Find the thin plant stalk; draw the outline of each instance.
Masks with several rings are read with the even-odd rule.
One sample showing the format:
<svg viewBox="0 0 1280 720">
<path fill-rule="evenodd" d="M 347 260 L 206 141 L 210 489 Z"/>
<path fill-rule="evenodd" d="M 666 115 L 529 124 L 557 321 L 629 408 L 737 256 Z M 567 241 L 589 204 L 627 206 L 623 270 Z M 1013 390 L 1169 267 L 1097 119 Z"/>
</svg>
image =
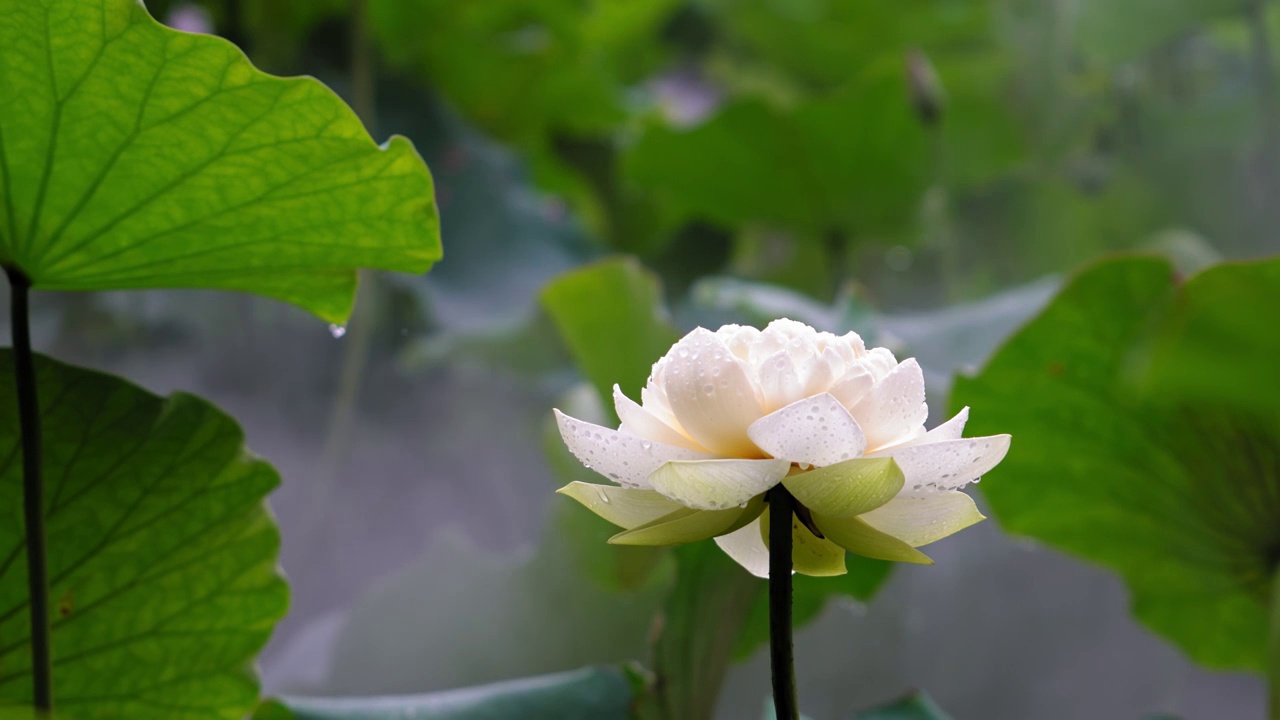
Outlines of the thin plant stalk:
<svg viewBox="0 0 1280 720">
<path fill-rule="evenodd" d="M 794 648 L 792 632 L 793 596 L 792 572 L 793 520 L 795 500 L 788 490 L 779 483 L 769 493 L 769 590 L 770 650 L 773 694 L 776 720 L 799 720 L 794 664 Z"/>
<path fill-rule="evenodd" d="M 28 587 L 33 687 L 33 704 L 38 711 L 51 712 L 53 707 L 47 561 L 41 458 L 42 441 L 34 362 L 30 338 L 29 299 L 30 281 L 19 269 L 6 267 L 11 293 L 11 327 L 14 358 L 14 379 L 16 384 L 22 452 L 25 540 L 28 574 Z"/>
</svg>

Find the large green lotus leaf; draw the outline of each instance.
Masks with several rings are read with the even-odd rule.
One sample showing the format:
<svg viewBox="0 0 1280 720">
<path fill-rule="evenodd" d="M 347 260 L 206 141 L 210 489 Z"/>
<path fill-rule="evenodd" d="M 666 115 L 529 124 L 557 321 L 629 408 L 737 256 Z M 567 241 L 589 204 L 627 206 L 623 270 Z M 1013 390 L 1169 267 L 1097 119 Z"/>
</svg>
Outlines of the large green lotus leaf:
<svg viewBox="0 0 1280 720">
<path fill-rule="evenodd" d="M 242 432 L 233 420 L 203 400 L 181 393 L 162 399 L 118 378 L 62 364 L 38 355 L 36 365 L 43 437 L 55 703 L 73 718 L 129 718 L 133 720 L 241 720 L 257 703 L 257 683 L 250 665 L 288 605 L 287 587 L 275 570 L 280 536 L 262 501 L 279 482 L 276 471 L 244 450 Z M 27 582 L 21 513 L 21 468 L 14 388 L 6 381 L 0 389 L 0 705 L 29 703 L 31 690 Z M 12 351 L 0 350 L 0 378 L 13 373 Z"/>
<path fill-rule="evenodd" d="M 657 278 L 632 258 L 623 257 L 606 260 L 563 274 L 547 285 L 542 294 L 542 305 L 555 323 L 580 370 L 597 389 L 606 407 L 612 408 L 612 388 L 615 383 L 636 402 L 653 364 L 674 344 L 678 336 L 666 317 Z"/>
<path fill-rule="evenodd" d="M 1280 415 L 1280 396 L 1272 390 L 1280 374 L 1280 335 L 1259 322 L 1257 311 L 1280 307 L 1280 261 L 1224 264 L 1208 269 L 1188 280 L 1154 362 L 1151 380 L 1153 391 L 1184 394 L 1202 401 L 1220 400 L 1267 415 Z"/>
<path fill-rule="evenodd" d="M 968 429 L 973 436 L 1008 431 L 1016 437 L 1008 458 L 983 481 L 983 490 L 1001 524 L 1012 532 L 1028 535 L 1117 570 L 1130 586 L 1135 616 L 1204 665 L 1217 668 L 1259 669 L 1264 665 L 1268 589 L 1280 550 L 1280 434 L 1274 422 L 1228 403 L 1226 398 L 1203 399 L 1175 392 L 1141 392 L 1140 368 L 1152 351 L 1154 334 L 1176 309 L 1210 299 L 1199 290 L 1223 282 L 1255 287 L 1259 276 L 1277 277 L 1267 264 L 1218 267 L 1180 286 L 1171 264 L 1156 258 L 1127 257 L 1096 264 L 1073 279 L 1040 315 L 1011 338 L 977 377 L 957 379 L 951 405 L 980 407 Z M 1234 337 L 1217 364 L 1199 364 L 1199 355 L 1156 355 L 1156 365 L 1185 363 L 1204 372 L 1247 375 L 1257 349 L 1275 340 Z M 1274 403 L 1279 399 L 1271 384 L 1253 388 Z M 1254 331 L 1263 339 L 1270 331 L 1260 319 Z M 1230 305 L 1235 312 L 1262 304 Z M 1205 337 L 1222 338 L 1220 329 Z"/>
<path fill-rule="evenodd" d="M 294 303 L 336 323 L 348 317 L 359 267 L 425 272 L 441 255 L 431 176 L 409 141 L 397 136 L 379 149 L 351 110 L 319 82 L 309 78 L 278 79 L 257 71 L 234 46 L 218 38 L 176 32 L 159 25 L 135 0 L 50 1 L 0 0 L 0 120 L 0 262 L 20 268 L 41 289 L 75 290 L 192 287 L 249 291 Z"/>
<path fill-rule="evenodd" d="M 632 687 L 620 669 L 605 667 L 593 667 L 573 671 L 421 695 L 339 698 L 286 698 L 283 703 L 292 709 L 295 720 L 557 720 L 628 720 L 632 701 Z"/>
</svg>

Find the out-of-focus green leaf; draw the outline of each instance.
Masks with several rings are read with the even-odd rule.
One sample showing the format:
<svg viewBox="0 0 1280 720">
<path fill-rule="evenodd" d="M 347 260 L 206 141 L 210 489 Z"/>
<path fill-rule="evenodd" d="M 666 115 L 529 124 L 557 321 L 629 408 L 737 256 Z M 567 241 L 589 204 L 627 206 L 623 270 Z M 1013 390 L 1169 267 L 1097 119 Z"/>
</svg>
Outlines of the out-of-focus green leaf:
<svg viewBox="0 0 1280 720">
<path fill-rule="evenodd" d="M 856 714 L 853 720 L 951 720 L 951 716 L 938 707 L 925 693 L 915 692 L 895 702 Z"/>
<path fill-rule="evenodd" d="M 543 291 L 542 304 L 555 323 L 581 372 L 594 385 L 606 407 L 612 408 L 612 386 L 617 383 L 630 398 L 637 400 L 652 366 L 679 339 L 664 313 L 657 278 L 629 257 L 607 260 L 564 274 L 549 284 Z"/>
<path fill-rule="evenodd" d="M 1208 21 L 1234 13 L 1242 13 L 1246 5 L 1238 0 L 1133 0 L 1119 4 L 1103 0 L 1088 0 L 1081 4 L 1075 32 L 1078 44 L 1085 53 L 1107 63 L 1115 64 L 1136 59 L 1161 44 L 1193 31 Z"/>
<path fill-rule="evenodd" d="M 255 710 L 251 720 L 296 720 L 295 714 L 281 701 L 274 699 L 264 700 Z"/>
<path fill-rule="evenodd" d="M 948 0 L 905 0 L 888 5 L 870 0 L 846 0 L 842 2 L 749 0 L 710 0 L 706 3 L 731 43 L 809 85 L 821 88 L 838 86 L 861 71 L 871 61 L 891 57 L 900 61 L 907 49 L 922 47 L 933 53 L 967 49 L 986 40 L 990 30 L 991 12 L 989 5 Z"/>
<path fill-rule="evenodd" d="M 1071 182 L 1060 177 L 1029 174 L 967 194 L 957 206 L 956 220 L 960 234 L 961 272 L 971 275 L 992 274 L 998 277 L 1017 278 L 1019 282 L 1083 264 L 1103 253 L 1134 249 L 1154 233 L 1166 229 L 1177 215 L 1148 179 L 1128 168 L 1105 166 L 1098 170 L 1100 177 Z"/>
<path fill-rule="evenodd" d="M 1251 409 L 1263 417 L 1280 415 L 1280 396 L 1273 389 L 1280 373 L 1280 333 L 1273 331 L 1257 313 L 1280 307 L 1280 261 L 1253 263 L 1227 263 L 1210 268 L 1188 280 L 1153 361 L 1151 384 L 1155 393 L 1174 393 L 1201 401 L 1216 401 Z"/>
<path fill-rule="evenodd" d="M 651 128 L 629 151 L 627 171 L 636 183 L 692 217 L 735 227 L 754 222 L 771 223 L 818 237 L 831 230 L 859 232 L 900 229 L 912 213 L 929 178 L 929 153 L 925 127 L 913 116 L 904 80 L 895 73 L 881 73 L 832 98 L 814 101 L 786 111 L 755 100 L 739 100 L 728 105 L 707 122 L 690 130 Z"/>
<path fill-rule="evenodd" d="M 773 105 L 754 99 L 733 99 L 708 121 L 692 129 L 651 128 L 629 152 L 627 171 L 637 184 L 689 216 L 736 227 L 755 222 L 774 224 L 814 238 L 833 231 L 852 236 L 882 233 L 902 235 L 915 216 L 924 190 L 933 183 L 964 187 L 989 181 L 1021 163 L 1026 154 L 1025 133 L 1006 104 L 1007 60 L 993 52 L 974 53 L 938 67 L 943 111 L 933 124 L 922 119 L 913 107 L 902 51 L 845 69 L 843 88 L 834 94 Z M 881 14 L 859 4 L 864 22 Z M 846 34 L 841 42 L 856 48 Z"/>
<path fill-rule="evenodd" d="M 545 147 L 553 130 L 590 134 L 612 129 L 626 117 L 624 103 L 626 86 L 652 67 L 665 51 L 652 37 L 676 5 L 675 0 L 640 0 L 624 3 L 599 0 L 583 3 L 572 0 L 500 0 L 461 4 L 447 0 L 384 0 L 370 4 L 371 27 L 381 49 L 392 64 L 417 70 L 473 122 L 506 141 L 529 147 Z"/>
<path fill-rule="evenodd" d="M 312 698 L 292 697 L 285 700 L 298 720 L 627 720 L 632 700 L 632 689 L 623 672 L 615 668 L 594 667 L 573 671 L 421 695 L 339 698 Z"/>
<path fill-rule="evenodd" d="M 983 481 L 983 490 L 1003 527 L 1033 537 L 1117 570 L 1130 586 L 1135 616 L 1204 665 L 1217 668 L 1261 669 L 1265 655 L 1266 604 L 1280 548 L 1280 436 L 1273 418 L 1229 403 L 1233 395 L 1196 396 L 1175 390 L 1141 393 L 1138 372 L 1151 354 L 1155 329 L 1188 307 L 1204 340 L 1233 343 L 1211 361 L 1188 349 L 1203 339 L 1199 335 L 1155 350 L 1154 366 L 1235 378 L 1246 384 L 1257 370 L 1255 358 L 1273 342 L 1259 323 L 1249 334 L 1236 316 L 1277 296 L 1275 262 L 1216 267 L 1180 286 L 1169 263 L 1153 258 L 1122 258 L 1095 265 L 1074 278 L 1040 315 L 1009 340 L 976 378 L 958 378 L 951 405 L 979 408 L 967 430 L 974 436 L 1008 431 L 1015 437 L 1008 458 Z M 1270 386 L 1249 386 L 1269 403 L 1280 404 Z M 1221 292 L 1239 286 L 1244 295 Z"/>
<path fill-rule="evenodd" d="M 679 547 L 674 551 L 677 561 L 676 583 L 657 622 L 658 634 L 653 650 L 652 667 L 656 678 L 652 692 L 641 698 L 637 717 L 643 720 L 699 720 L 713 716 L 725 675 L 732 660 L 735 644 L 757 595 L 761 594 L 765 584 L 742 569 L 710 540 Z"/>
<path fill-rule="evenodd" d="M 244 450 L 242 433 L 233 420 L 202 400 L 182 393 L 163 399 L 117 378 L 36 357 L 43 438 L 55 699 L 59 710 L 74 718 L 129 718 L 133 720 L 198 720 L 245 717 L 258 701 L 258 686 L 250 664 L 287 608 L 288 590 L 275 568 L 280 536 L 262 501 L 278 483 L 276 471 Z M 13 383 L 0 383 L 0 571 L 0 705 L 30 702 L 29 616 L 21 508 L 22 470 L 18 457 L 19 429 Z M 0 375 L 11 376 L 13 354 L 0 350 Z"/>
<path fill-rule="evenodd" d="M 813 577 L 798 574 L 793 576 L 793 626 L 801 627 L 816 619 L 830 600 L 839 600 L 865 602 L 871 599 L 888 578 L 893 568 L 892 562 L 866 558 L 855 554 L 847 554 L 845 560 L 847 574 L 831 577 Z M 734 649 L 734 660 L 744 660 L 769 641 L 768 597 L 766 593 L 761 592 L 756 595 L 749 614 Z"/>
<path fill-rule="evenodd" d="M 441 255 L 431 176 L 410 143 L 400 136 L 377 148 L 351 110 L 319 82 L 306 78 L 280 79 L 258 72 L 234 46 L 219 38 L 176 32 L 155 22 L 140 3 L 124 0 L 30 2 L 2 0 L 0 13 L 8 19 L 0 28 L 0 134 L 4 150 L 0 158 L 0 262 L 21 269 L 39 289 L 77 290 L 194 287 L 248 291 L 294 303 L 332 322 L 345 321 L 353 302 L 357 267 L 425 272 Z"/>
</svg>

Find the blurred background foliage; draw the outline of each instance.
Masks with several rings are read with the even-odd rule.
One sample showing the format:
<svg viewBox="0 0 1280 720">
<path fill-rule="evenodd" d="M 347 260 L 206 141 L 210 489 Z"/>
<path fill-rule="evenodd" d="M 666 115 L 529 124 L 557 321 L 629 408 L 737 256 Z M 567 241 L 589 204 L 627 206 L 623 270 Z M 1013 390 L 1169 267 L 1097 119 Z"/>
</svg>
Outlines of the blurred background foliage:
<svg viewBox="0 0 1280 720">
<path fill-rule="evenodd" d="M 122 371 L 156 389 L 194 388 L 243 419 L 251 446 L 274 460 L 288 481 L 274 496 L 295 603 L 262 662 L 267 689 L 296 695 L 421 692 L 608 663 L 643 662 L 631 680 L 649 688 L 641 718 L 755 717 L 765 696 L 761 586 L 707 544 L 670 551 L 606 546 L 604 524 L 550 494 L 585 471 L 567 459 L 549 424 L 549 406 L 609 422 L 612 383 L 633 395 L 670 341 L 693 326 L 791 317 L 920 358 L 929 382 L 932 423 L 942 419 L 954 372 L 975 367 L 1056 293 L 1061 276 L 1106 253 L 1142 250 L 1167 256 L 1179 273 L 1274 252 L 1280 184 L 1280 89 L 1275 72 L 1280 6 L 1260 0 L 899 0 L 205 0 L 151 0 L 151 12 L 176 27 L 225 35 L 270 73 L 316 75 L 351 100 L 377 138 L 400 132 L 412 138 L 435 172 L 446 256 L 429 277 L 367 276 L 351 333 L 337 342 L 287 307 L 200 293 L 95 294 L 51 297 L 37 326 L 40 347 L 85 364 Z M 1102 570 L 1005 536 L 990 523 L 937 549 L 937 567 L 898 569 L 863 560 L 842 579 L 797 583 L 799 674 L 805 713 L 816 718 L 848 717 L 920 685 L 960 718 L 1097 718 L 1173 711 L 1189 718 L 1260 716 L 1261 692 L 1254 677 L 1205 673 L 1130 620 L 1125 587 Z M 1018 435 L 1026 418 L 989 398 L 973 399 L 975 428 Z M 1187 394 L 1230 395 L 1175 366 L 1157 366 L 1156 380 Z M 1227 340 L 1262 332 L 1257 320 L 1216 323 Z M 1185 322 L 1222 321 L 1226 300 Z M 1275 408 L 1275 393 L 1244 393 L 1244 400 Z"/>
</svg>

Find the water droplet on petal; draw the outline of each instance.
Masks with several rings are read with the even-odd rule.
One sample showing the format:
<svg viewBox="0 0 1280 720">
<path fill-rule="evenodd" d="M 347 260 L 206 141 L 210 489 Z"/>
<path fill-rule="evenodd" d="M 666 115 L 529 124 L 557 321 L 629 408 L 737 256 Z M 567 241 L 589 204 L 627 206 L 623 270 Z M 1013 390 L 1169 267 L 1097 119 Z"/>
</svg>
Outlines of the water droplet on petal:
<svg viewBox="0 0 1280 720">
<path fill-rule="evenodd" d="M 342 338 L 346 333 L 347 330 L 345 326 L 336 324 L 329 324 L 329 331 L 332 337 L 336 339 Z"/>
</svg>

